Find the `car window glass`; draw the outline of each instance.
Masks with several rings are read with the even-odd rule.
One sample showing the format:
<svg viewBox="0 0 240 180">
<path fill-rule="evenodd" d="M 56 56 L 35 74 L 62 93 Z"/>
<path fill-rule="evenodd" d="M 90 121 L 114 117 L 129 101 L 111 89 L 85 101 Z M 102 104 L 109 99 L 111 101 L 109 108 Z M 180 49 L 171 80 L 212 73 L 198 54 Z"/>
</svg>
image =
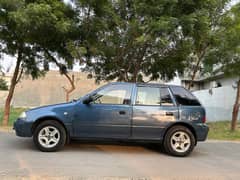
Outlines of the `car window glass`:
<svg viewBox="0 0 240 180">
<path fill-rule="evenodd" d="M 159 88 L 149 87 L 138 87 L 137 92 L 136 104 L 139 105 L 160 105 L 160 92 Z"/>
<path fill-rule="evenodd" d="M 196 106 L 200 105 L 200 104 L 196 98 L 195 96 L 194 96 L 188 91 L 182 87 L 171 87 L 172 91 L 177 102 L 182 105 Z"/>
<path fill-rule="evenodd" d="M 166 106 L 173 106 L 174 105 L 172 99 L 168 88 L 166 87 L 162 87 L 160 91 L 161 101 L 161 105 Z"/>
<path fill-rule="evenodd" d="M 130 104 L 131 88 L 131 86 L 127 85 L 111 85 L 104 88 L 99 91 L 93 96 L 94 102 L 94 103 L 99 104 Z"/>
</svg>

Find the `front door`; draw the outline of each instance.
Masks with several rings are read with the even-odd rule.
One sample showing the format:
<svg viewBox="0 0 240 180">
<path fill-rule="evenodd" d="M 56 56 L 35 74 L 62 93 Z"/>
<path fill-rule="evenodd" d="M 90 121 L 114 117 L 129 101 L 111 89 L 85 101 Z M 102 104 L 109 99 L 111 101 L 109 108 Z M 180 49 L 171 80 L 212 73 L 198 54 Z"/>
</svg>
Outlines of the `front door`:
<svg viewBox="0 0 240 180">
<path fill-rule="evenodd" d="M 169 122 L 175 121 L 178 116 L 178 109 L 173 101 L 168 87 L 162 86 L 164 87 L 137 86 L 136 98 L 135 103 L 133 107 L 133 121 L 132 134 L 132 138 L 137 139 L 161 139 L 163 131 Z"/>
<path fill-rule="evenodd" d="M 89 104 L 85 104 L 81 103 L 79 109 L 75 111 L 77 112 L 73 123 L 74 131 L 74 135 L 78 137 L 89 137 L 112 138 L 128 138 L 130 135 L 131 127 L 132 109 L 131 100 L 132 84 L 111 84 L 107 86 L 92 94 L 94 100 Z"/>
</svg>

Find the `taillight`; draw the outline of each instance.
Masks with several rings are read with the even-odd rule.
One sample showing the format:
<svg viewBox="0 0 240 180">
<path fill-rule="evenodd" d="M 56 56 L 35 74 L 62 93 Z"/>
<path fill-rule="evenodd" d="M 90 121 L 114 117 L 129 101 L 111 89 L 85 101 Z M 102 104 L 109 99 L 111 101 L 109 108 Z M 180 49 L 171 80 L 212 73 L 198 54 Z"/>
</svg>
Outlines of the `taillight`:
<svg viewBox="0 0 240 180">
<path fill-rule="evenodd" d="M 202 118 L 202 122 L 205 123 L 206 123 L 206 116 L 203 116 Z"/>
</svg>

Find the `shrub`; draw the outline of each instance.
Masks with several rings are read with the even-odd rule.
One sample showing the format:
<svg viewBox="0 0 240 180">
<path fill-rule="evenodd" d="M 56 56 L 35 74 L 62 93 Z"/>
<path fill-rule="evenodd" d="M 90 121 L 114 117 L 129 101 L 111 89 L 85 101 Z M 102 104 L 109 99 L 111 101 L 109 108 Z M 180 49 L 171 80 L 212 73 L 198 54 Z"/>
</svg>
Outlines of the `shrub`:
<svg viewBox="0 0 240 180">
<path fill-rule="evenodd" d="M 8 86 L 6 81 L 4 79 L 0 78 L 0 90 L 8 90 Z"/>
</svg>

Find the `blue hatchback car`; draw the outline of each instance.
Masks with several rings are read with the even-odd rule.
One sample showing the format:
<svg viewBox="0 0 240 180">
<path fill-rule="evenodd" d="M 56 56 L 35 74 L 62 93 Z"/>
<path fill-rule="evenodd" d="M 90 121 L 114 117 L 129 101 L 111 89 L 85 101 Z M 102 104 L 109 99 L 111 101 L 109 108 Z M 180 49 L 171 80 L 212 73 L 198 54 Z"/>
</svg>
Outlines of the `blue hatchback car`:
<svg viewBox="0 0 240 180">
<path fill-rule="evenodd" d="M 15 122 L 14 127 L 17 136 L 26 137 L 33 137 L 33 141 L 39 150 L 47 152 L 56 151 L 63 147 L 65 143 L 70 141 L 70 139 L 119 140 L 156 143 L 162 145 L 166 152 L 172 155 L 179 156 L 186 156 L 193 150 L 198 141 L 205 141 L 209 130 L 205 123 L 205 109 L 192 94 L 181 86 L 163 85 L 159 84 L 129 83 L 118 82 L 108 84 L 88 94 L 77 100 L 67 103 L 46 106 L 33 109 L 23 112 Z"/>
</svg>

